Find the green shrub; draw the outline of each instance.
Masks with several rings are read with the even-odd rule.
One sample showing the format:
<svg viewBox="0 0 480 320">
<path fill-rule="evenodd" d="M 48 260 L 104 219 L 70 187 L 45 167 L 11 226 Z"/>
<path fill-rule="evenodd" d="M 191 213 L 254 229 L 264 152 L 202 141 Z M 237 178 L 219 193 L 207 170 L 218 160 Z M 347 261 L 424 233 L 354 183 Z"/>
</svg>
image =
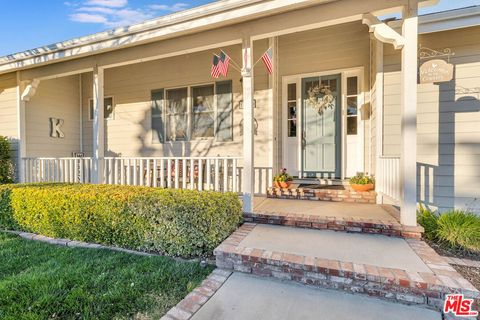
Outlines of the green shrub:
<svg viewBox="0 0 480 320">
<path fill-rule="evenodd" d="M 435 240 L 437 237 L 437 233 L 438 225 L 437 223 L 438 219 L 438 215 L 427 208 L 421 204 L 420 204 L 419 208 L 417 211 L 417 220 L 420 225 L 424 228 L 424 235 L 427 239 L 431 240 Z"/>
<path fill-rule="evenodd" d="M 26 185 L 5 185 L 0 188 L 0 227 L 20 229 L 52 237 L 99 243 L 141 250 L 149 250 L 176 256 L 204 256 L 212 254 L 213 249 L 224 239 L 235 230 L 241 220 L 242 214 L 240 201 L 237 194 L 205 191 L 163 189 L 129 186 L 64 184 L 28 184 Z"/>
<path fill-rule="evenodd" d="M 0 135 L 0 184 L 13 183 L 13 166 L 11 158 L 11 152 L 10 143 L 6 137 Z"/>
<path fill-rule="evenodd" d="M 438 228 L 436 233 L 439 240 L 447 243 L 453 247 L 458 247 L 472 251 L 480 252 L 480 217 L 474 213 L 461 210 L 453 210 L 442 213 L 437 220 Z"/>
</svg>

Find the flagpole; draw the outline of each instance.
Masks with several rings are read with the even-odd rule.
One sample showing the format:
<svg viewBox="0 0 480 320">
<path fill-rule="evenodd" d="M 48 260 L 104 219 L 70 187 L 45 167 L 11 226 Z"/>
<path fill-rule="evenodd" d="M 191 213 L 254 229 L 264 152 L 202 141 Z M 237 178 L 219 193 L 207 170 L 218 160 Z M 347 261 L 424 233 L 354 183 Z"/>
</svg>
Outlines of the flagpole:
<svg viewBox="0 0 480 320">
<path fill-rule="evenodd" d="M 253 64 L 252 68 L 256 66 L 262 59 L 264 55 L 264 54 Z M 270 47 L 264 52 L 268 52 L 272 47 Z"/>
<path fill-rule="evenodd" d="M 227 56 L 229 57 L 231 62 L 232 62 L 232 66 L 236 67 L 236 70 L 240 72 L 241 72 L 241 67 L 228 55 L 225 51 L 221 50 L 221 52 L 222 52 Z"/>
</svg>

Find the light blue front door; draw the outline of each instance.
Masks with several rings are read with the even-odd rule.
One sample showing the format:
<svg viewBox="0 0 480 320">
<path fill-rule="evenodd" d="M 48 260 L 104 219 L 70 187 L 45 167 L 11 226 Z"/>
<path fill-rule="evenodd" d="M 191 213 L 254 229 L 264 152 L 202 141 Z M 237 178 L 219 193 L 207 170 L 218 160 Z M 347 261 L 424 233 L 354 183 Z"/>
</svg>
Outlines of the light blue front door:
<svg viewBox="0 0 480 320">
<path fill-rule="evenodd" d="M 302 169 L 303 177 L 310 178 L 340 178 L 341 172 L 341 98 L 340 89 L 341 75 L 332 75 L 328 76 L 306 78 L 302 80 L 302 115 Z"/>
</svg>

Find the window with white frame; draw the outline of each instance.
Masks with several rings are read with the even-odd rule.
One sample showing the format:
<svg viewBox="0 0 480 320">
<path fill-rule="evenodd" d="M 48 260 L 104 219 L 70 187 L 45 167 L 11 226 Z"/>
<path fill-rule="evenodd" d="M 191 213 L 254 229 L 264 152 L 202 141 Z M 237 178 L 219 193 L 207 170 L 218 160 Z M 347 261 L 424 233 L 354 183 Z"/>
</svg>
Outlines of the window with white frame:
<svg viewBox="0 0 480 320">
<path fill-rule="evenodd" d="M 219 141 L 231 141 L 233 137 L 232 81 L 224 81 L 213 84 L 209 84 L 168 89 L 161 89 L 152 91 L 152 119 L 153 142 L 158 143 L 180 141 L 185 141 L 193 139 L 210 139 L 214 138 Z"/>
<path fill-rule="evenodd" d="M 107 119 L 113 119 L 114 115 L 114 104 L 113 97 L 105 97 L 104 100 L 104 118 Z M 93 99 L 89 99 L 89 120 L 93 121 L 94 117 L 94 106 Z"/>
<path fill-rule="evenodd" d="M 358 129 L 358 99 L 359 95 L 358 88 L 358 76 L 347 77 L 347 135 L 357 135 Z"/>
</svg>

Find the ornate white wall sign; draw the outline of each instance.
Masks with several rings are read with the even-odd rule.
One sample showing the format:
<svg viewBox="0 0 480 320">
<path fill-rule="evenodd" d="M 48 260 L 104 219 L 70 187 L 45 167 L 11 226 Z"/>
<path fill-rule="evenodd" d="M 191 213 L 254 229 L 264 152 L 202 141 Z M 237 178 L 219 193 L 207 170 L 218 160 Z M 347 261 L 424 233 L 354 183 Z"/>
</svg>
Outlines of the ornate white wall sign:
<svg viewBox="0 0 480 320">
<path fill-rule="evenodd" d="M 65 136 L 62 130 L 62 127 L 64 123 L 64 119 L 50 118 L 50 126 L 51 130 L 50 132 L 50 136 L 54 138 L 64 138 Z"/>
<path fill-rule="evenodd" d="M 430 60 L 423 63 L 420 67 L 420 84 L 426 83 L 447 82 L 453 80 L 453 64 L 448 63 L 444 60 L 438 59 L 433 59 L 435 60 Z"/>
</svg>

